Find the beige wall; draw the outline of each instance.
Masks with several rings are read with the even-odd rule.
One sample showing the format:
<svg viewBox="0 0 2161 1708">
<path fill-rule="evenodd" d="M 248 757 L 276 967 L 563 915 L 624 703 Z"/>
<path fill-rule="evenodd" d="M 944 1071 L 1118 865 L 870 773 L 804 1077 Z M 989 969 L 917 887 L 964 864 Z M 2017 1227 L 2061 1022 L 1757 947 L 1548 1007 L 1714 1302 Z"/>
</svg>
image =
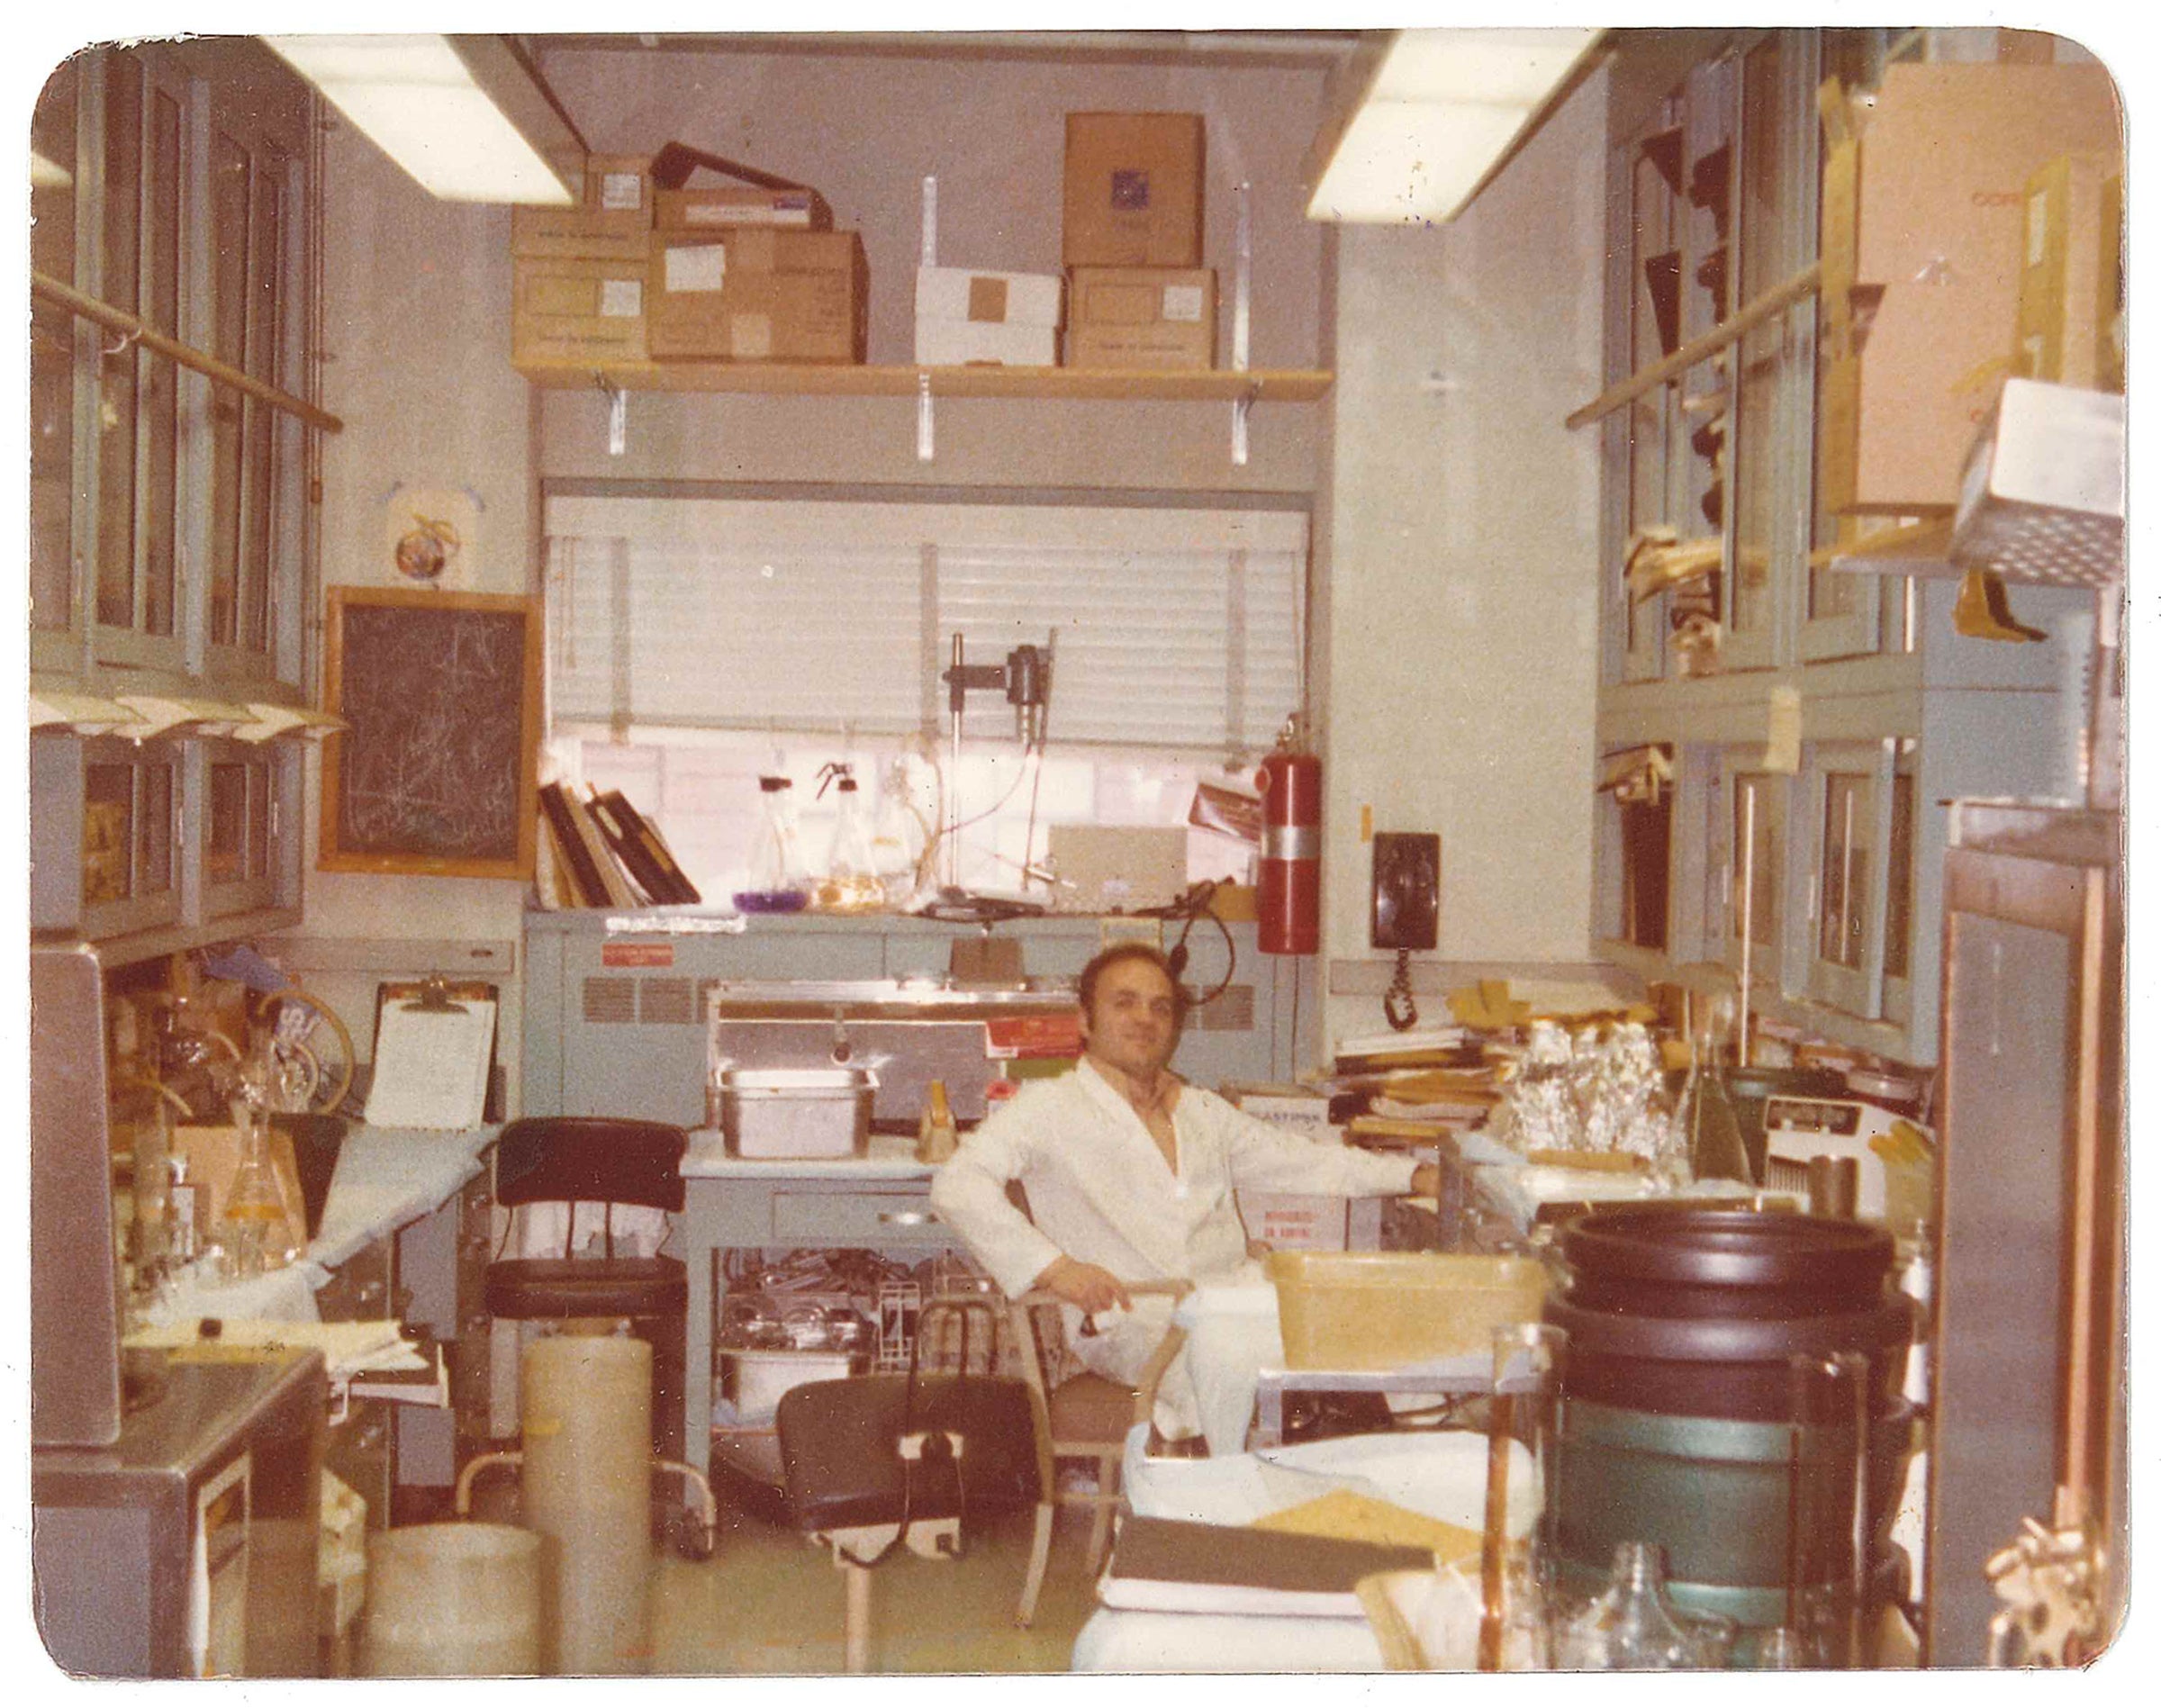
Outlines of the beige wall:
<svg viewBox="0 0 2161 1708">
<path fill-rule="evenodd" d="M 1360 840 L 1362 807 L 1377 830 L 1438 831 L 1442 842 L 1439 960 L 1478 962 L 1578 962 L 1587 954 L 1596 664 L 1597 477 L 1595 437 L 1565 429 L 1564 416 L 1598 391 L 1605 84 L 1602 75 L 1579 92 L 1460 221 L 1441 231 L 1352 227 L 1342 234 L 1329 534 L 1325 953 L 1332 959 L 1375 958 L 1366 943 L 1370 850 Z M 1332 1037 L 1381 1028 L 1377 996 L 1332 996 L 1325 1022 Z M 1420 999 L 1421 1019 L 1446 1018 L 1439 996 Z"/>
<path fill-rule="evenodd" d="M 448 490 L 473 503 L 479 527 L 459 558 L 470 592 L 525 592 L 531 580 L 528 388 L 498 348 L 508 290 L 509 212 L 436 202 L 347 127 L 330 128 L 324 184 L 325 295 L 323 404 L 345 427 L 323 441 L 322 572 L 324 583 L 385 587 L 394 581 L 384 515 L 399 488 Z M 316 870 L 319 781 L 312 755 L 308 781 L 303 944 L 287 953 L 303 955 L 326 940 L 485 942 L 519 938 L 524 886 L 512 881 L 330 872 Z M 303 969 L 300 977 L 351 1023 L 361 1053 L 371 1053 L 375 972 Z M 518 1016 L 516 981 L 511 980 L 499 1027 L 500 1058 L 515 1071 Z"/>
</svg>

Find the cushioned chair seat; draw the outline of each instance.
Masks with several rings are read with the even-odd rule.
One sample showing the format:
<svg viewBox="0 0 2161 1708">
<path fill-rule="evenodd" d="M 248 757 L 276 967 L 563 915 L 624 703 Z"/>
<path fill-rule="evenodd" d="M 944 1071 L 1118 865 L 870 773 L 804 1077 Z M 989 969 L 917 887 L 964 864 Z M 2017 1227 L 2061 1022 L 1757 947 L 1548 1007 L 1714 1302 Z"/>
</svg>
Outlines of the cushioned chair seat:
<svg viewBox="0 0 2161 1708">
<path fill-rule="evenodd" d="M 550 1259 L 505 1260 L 488 1265 L 484 1293 L 490 1315 L 510 1318 L 646 1317 L 682 1315 L 688 1306 L 687 1273 L 682 1261 L 667 1257 L 617 1258 L 604 1261 Z"/>
</svg>

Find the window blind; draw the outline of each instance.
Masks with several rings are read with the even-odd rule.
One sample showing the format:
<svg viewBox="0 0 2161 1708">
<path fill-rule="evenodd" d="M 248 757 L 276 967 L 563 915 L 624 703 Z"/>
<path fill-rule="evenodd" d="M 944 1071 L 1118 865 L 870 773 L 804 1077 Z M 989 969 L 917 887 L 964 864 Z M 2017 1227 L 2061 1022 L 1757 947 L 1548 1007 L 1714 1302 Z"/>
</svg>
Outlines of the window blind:
<svg viewBox="0 0 2161 1708">
<path fill-rule="evenodd" d="M 1302 512 L 588 497 L 552 497 L 547 504 L 550 722 L 556 727 L 746 729 L 796 734 L 941 732 L 945 698 L 940 681 L 957 633 L 971 664 L 996 664 L 1021 644 L 1053 647 L 1050 743 L 1234 755 L 1266 748 L 1300 699 L 1307 527 Z"/>
</svg>

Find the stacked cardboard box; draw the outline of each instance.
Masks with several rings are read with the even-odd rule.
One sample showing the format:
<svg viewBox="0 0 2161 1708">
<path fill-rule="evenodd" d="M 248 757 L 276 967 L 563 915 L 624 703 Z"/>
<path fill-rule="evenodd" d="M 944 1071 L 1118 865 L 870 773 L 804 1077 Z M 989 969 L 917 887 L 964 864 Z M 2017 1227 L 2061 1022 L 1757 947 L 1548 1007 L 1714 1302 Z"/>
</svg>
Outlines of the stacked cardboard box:
<svg viewBox="0 0 2161 1708">
<path fill-rule="evenodd" d="M 1996 64 L 1893 65 L 1858 136 L 1835 141 L 1826 160 L 1823 190 L 1819 483 L 1823 502 L 1836 512 L 1914 514 L 1954 506 L 1963 458 L 1993 405 L 2017 322 L 2026 185 L 2035 172 L 2065 152 L 2120 152 L 2115 91 L 2100 66 Z"/>
<path fill-rule="evenodd" d="M 867 338 L 867 267 L 859 233 L 832 230 L 832 212 L 818 192 L 672 143 L 655 164 L 659 185 L 648 268 L 648 340 L 653 358 L 854 364 L 864 361 Z M 700 167 L 719 172 L 728 181 L 692 185 L 688 178 Z"/>
<path fill-rule="evenodd" d="M 1058 330 L 1063 321 L 1063 284 L 1058 276 L 980 271 L 923 266 L 917 275 L 915 360 L 927 366 L 982 364 L 1008 366 L 1055 366 L 1058 360 Z"/>
<path fill-rule="evenodd" d="M 867 342 L 867 265 L 858 232 L 793 230 L 758 226 L 739 226 L 696 232 L 656 232 L 648 270 L 648 343 L 653 358 L 862 364 Z"/>
<path fill-rule="evenodd" d="M 517 207 L 512 215 L 513 269 L 512 360 L 520 367 L 644 362 L 646 358 L 646 279 L 654 202 L 648 159 L 639 156 L 589 156 L 583 198 L 568 207 Z"/>
<path fill-rule="evenodd" d="M 1168 113 L 1069 113 L 1064 169 L 1063 257 L 1071 278 L 1065 356 L 1068 366 L 1141 370 L 1211 368 L 1215 354 L 1215 274 L 1202 267 L 1204 131 L 1200 114 Z"/>
</svg>

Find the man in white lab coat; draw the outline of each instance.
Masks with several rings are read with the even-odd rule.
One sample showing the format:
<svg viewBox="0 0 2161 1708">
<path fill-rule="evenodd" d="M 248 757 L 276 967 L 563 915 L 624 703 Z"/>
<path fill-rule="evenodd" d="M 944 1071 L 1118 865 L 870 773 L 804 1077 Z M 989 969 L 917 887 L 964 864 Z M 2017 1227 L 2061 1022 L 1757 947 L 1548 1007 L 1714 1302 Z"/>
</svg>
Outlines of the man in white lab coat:
<svg viewBox="0 0 2161 1708">
<path fill-rule="evenodd" d="M 1032 1084 L 966 1138 L 933 1182 L 932 1204 L 1008 1295 L 1043 1288 L 1066 1303 L 1067 1342 L 1088 1368 L 1132 1384 L 1169 1325 L 1170 1298 L 1130 1296 L 1126 1283 L 1141 1281 L 1248 1282 L 1258 1279 L 1234 1197 L 1234 1188 L 1368 1197 L 1436 1190 L 1435 1165 L 1317 1143 L 1249 1117 L 1216 1094 L 1184 1084 L 1169 1068 L 1184 1024 L 1186 998 L 1162 953 L 1146 944 L 1121 944 L 1101 952 L 1083 971 L 1079 987 L 1083 1057 L 1074 1072 Z M 1173 1440 L 1195 1433 L 1204 1406 L 1180 1359 L 1159 1389 L 1158 1428 Z M 1005 1192 L 1013 1180 L 1024 1188 L 1030 1211 L 1024 1216 Z"/>
</svg>

